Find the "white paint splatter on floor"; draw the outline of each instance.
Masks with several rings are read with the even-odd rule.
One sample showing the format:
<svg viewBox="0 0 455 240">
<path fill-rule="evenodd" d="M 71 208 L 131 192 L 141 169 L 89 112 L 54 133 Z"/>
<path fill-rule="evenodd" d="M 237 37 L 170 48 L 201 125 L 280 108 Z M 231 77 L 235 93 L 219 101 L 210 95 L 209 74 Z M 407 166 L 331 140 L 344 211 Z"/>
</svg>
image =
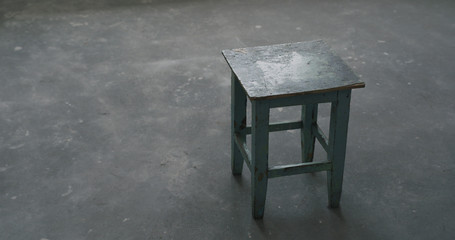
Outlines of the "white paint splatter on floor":
<svg viewBox="0 0 455 240">
<path fill-rule="evenodd" d="M 18 149 L 24 146 L 23 142 L 22 144 L 15 145 L 13 146 L 9 146 L 9 149 L 13 150 Z"/>
<path fill-rule="evenodd" d="M 69 184 L 68 188 L 67 192 L 66 192 L 60 195 L 63 197 L 65 197 L 69 195 L 73 192 L 71 184 L 70 186 Z"/>
<path fill-rule="evenodd" d="M 74 22 L 70 22 L 70 25 L 74 27 L 86 26 L 89 24 L 86 22 L 82 23 Z"/>
</svg>

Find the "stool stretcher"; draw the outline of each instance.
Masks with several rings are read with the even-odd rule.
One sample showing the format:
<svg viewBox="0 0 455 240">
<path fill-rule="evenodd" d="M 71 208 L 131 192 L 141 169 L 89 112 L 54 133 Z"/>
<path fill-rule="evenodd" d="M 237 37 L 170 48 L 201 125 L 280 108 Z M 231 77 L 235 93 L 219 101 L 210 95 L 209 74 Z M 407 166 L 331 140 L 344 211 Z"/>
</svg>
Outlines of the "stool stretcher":
<svg viewBox="0 0 455 240">
<path fill-rule="evenodd" d="M 330 162 L 308 162 L 304 163 L 292 164 L 289 165 L 275 166 L 268 169 L 268 178 L 270 178 L 286 176 L 294 175 L 306 173 L 311 173 L 323 171 L 330 171 L 332 168 L 332 163 Z"/>
</svg>

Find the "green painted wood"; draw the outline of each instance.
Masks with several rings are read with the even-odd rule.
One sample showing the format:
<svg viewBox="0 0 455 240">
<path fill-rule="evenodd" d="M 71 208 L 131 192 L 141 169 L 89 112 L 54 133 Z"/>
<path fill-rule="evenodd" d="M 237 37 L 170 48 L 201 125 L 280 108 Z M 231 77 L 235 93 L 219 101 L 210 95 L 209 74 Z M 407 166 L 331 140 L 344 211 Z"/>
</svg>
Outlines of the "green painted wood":
<svg viewBox="0 0 455 240">
<path fill-rule="evenodd" d="M 242 154 L 239 148 L 235 143 L 235 137 L 237 133 L 240 139 L 244 142 L 246 138 L 246 130 L 245 132 L 246 124 L 246 106 L 247 100 L 246 95 L 235 74 L 232 71 L 231 80 L 231 169 L 233 175 L 241 175 L 243 167 L 243 159 Z"/>
<path fill-rule="evenodd" d="M 288 130 L 298 129 L 302 128 L 302 123 L 301 121 L 297 121 L 295 122 L 284 122 L 274 123 L 269 125 L 269 132 L 283 131 Z M 246 134 L 251 134 L 251 127 L 247 127 L 246 130 Z"/>
<path fill-rule="evenodd" d="M 266 198 L 267 186 L 268 179 L 267 175 L 268 167 L 268 162 L 269 128 L 269 107 L 266 102 L 253 100 L 251 103 L 252 107 L 252 133 L 251 137 L 252 141 L 252 156 L 251 163 L 252 167 L 251 176 L 252 209 L 253 217 L 257 219 L 263 217 Z"/>
<path fill-rule="evenodd" d="M 301 140 L 302 162 L 312 162 L 313 160 L 315 141 L 315 135 L 312 126 L 317 124 L 318 106 L 317 104 L 306 104 L 302 106 L 302 122 L 303 126 L 301 130 Z"/>
<path fill-rule="evenodd" d="M 300 174 L 306 173 L 310 173 L 322 171 L 327 171 L 331 170 L 332 166 L 332 162 L 305 162 L 307 163 L 302 163 L 294 164 L 279 166 L 270 167 L 268 173 L 268 178 L 272 178 Z"/>
<path fill-rule="evenodd" d="M 278 98 L 270 98 L 266 100 L 269 104 L 270 108 L 283 107 L 300 105 L 305 104 L 309 104 L 326 103 L 336 101 L 337 97 L 337 92 L 328 92 L 324 93 L 317 93 L 302 95 L 289 96 L 285 96 Z"/>
<path fill-rule="evenodd" d="M 328 140 L 324 133 L 317 124 L 315 124 L 311 127 L 313 128 L 313 132 L 321 145 L 326 152 L 328 152 Z"/>
<path fill-rule="evenodd" d="M 320 171 L 327 171 L 329 207 L 338 207 L 341 195 L 346 148 L 347 132 L 349 117 L 349 109 L 351 89 L 365 87 L 364 83 L 360 81 L 341 59 L 335 55 L 325 43 L 321 41 L 284 44 L 250 48 L 226 50 L 223 53 L 232 71 L 231 86 L 231 125 L 232 171 L 234 175 L 241 174 L 244 161 L 251 171 L 251 197 L 253 218 L 263 218 L 266 198 L 268 178 Z M 268 168 L 268 150 L 269 132 L 288 130 L 302 128 L 302 134 L 302 163 Z M 270 108 L 291 106 L 302 105 L 302 121 L 269 124 L 269 112 Z M 317 104 L 332 102 L 329 138 L 327 138 L 317 124 Z M 311 162 L 316 138 L 327 152 L 328 162 L 318 163 Z M 246 97 L 251 99 L 252 107 L 252 127 L 246 127 Z M 246 144 L 246 134 L 251 134 L 252 144 L 250 153 Z"/>
<path fill-rule="evenodd" d="M 320 40 L 316 41 L 283 44 L 227 50 L 221 51 L 232 70 L 238 77 L 241 83 L 250 99 L 263 99 L 321 92 L 330 92 L 345 89 L 360 88 L 364 87 L 364 83 L 360 81 L 350 68 L 346 65 L 340 57 L 336 56 L 327 44 Z"/>
<path fill-rule="evenodd" d="M 339 206 L 342 190 L 343 176 L 345 160 L 346 147 L 348 126 L 350 105 L 351 90 L 346 90 L 338 92 L 338 101 L 332 103 L 331 110 L 329 141 L 328 154 L 328 160 L 332 162 L 332 170 L 327 172 L 328 196 L 330 207 L 335 208 Z"/>
<path fill-rule="evenodd" d="M 250 171 L 251 173 L 251 154 L 246 143 L 240 134 L 235 134 L 235 142 L 242 155 L 243 159 Z"/>
</svg>

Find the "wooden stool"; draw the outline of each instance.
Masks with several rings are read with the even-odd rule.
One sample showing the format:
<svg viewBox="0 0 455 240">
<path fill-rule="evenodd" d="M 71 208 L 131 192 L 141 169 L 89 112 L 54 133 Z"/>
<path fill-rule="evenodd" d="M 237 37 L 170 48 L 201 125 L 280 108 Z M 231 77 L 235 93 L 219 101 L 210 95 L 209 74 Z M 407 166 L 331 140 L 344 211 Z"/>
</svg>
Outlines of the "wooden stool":
<svg viewBox="0 0 455 240">
<path fill-rule="evenodd" d="M 241 175 L 244 161 L 251 171 L 251 181 L 252 209 L 254 218 L 263 218 L 268 179 L 277 177 L 322 171 L 327 171 L 329 207 L 338 208 L 341 195 L 345 156 L 350 103 L 351 89 L 365 86 L 345 63 L 331 51 L 327 44 L 320 40 L 315 41 L 226 50 L 222 52 L 232 71 L 231 86 L 231 157 L 232 174 Z M 290 129 L 301 129 L 302 163 L 280 166 L 268 167 L 268 158 L 269 132 L 288 130 Z M 269 124 L 269 109 L 284 106 L 302 105 L 302 121 Z M 318 103 L 331 103 L 331 112 L 329 137 L 327 138 L 317 124 Z M 327 153 L 327 162 L 312 162 L 315 142 L 316 137 Z M 252 126 L 246 126 L 246 109 L 247 95 L 251 102 L 252 108 Z M 251 153 L 246 146 L 246 134 L 252 134 Z"/>
</svg>

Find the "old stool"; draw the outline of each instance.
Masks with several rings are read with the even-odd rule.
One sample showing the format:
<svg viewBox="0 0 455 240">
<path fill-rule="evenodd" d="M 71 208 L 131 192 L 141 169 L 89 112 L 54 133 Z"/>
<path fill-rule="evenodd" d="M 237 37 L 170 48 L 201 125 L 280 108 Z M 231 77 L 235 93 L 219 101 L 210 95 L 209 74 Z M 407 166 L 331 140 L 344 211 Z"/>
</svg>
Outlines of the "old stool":
<svg viewBox="0 0 455 240">
<path fill-rule="evenodd" d="M 341 58 L 335 55 L 327 44 L 320 40 L 316 41 L 284 44 L 227 50 L 222 52 L 232 71 L 231 84 L 231 158 L 232 174 L 241 175 L 244 161 L 251 171 L 251 193 L 253 218 L 263 218 L 268 179 L 277 177 L 322 171 L 327 171 L 328 191 L 329 206 L 334 208 L 339 206 L 342 187 L 350 104 L 351 89 L 365 86 Z M 288 130 L 301 128 L 302 163 L 280 166 L 268 167 L 268 157 L 269 132 Z M 269 108 L 292 106 L 301 104 L 302 108 L 301 121 L 269 124 Z M 317 124 L 318 103 L 331 103 L 331 111 L 329 135 L 327 138 Z M 313 155 L 316 138 L 327 153 L 327 162 L 313 162 Z M 252 117 L 251 126 L 246 126 L 246 96 L 250 99 L 252 107 Z M 246 146 L 246 134 L 251 134 L 251 153 Z"/>
</svg>

